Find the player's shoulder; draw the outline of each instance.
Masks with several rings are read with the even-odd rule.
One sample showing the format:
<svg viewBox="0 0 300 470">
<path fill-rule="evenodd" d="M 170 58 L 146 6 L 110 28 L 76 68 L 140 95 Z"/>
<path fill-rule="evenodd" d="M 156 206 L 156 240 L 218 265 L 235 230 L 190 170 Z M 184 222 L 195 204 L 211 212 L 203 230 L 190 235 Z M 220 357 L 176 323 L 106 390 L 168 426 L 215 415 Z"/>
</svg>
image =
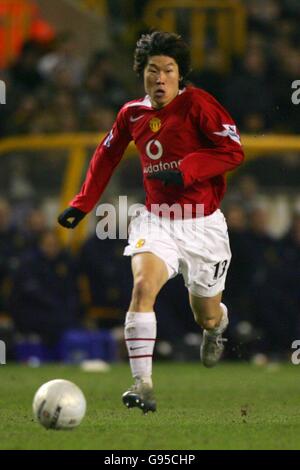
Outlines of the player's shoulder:
<svg viewBox="0 0 300 470">
<path fill-rule="evenodd" d="M 204 89 L 193 86 L 187 86 L 186 89 L 186 94 L 193 103 L 194 103 L 217 102 L 216 98 Z"/>
<path fill-rule="evenodd" d="M 188 87 L 191 99 L 191 110 L 198 114 L 202 113 L 206 114 L 207 113 L 211 114 L 212 112 L 223 115 L 228 113 L 224 106 L 211 94 L 207 91 L 203 89 L 195 87 Z"/>
<path fill-rule="evenodd" d="M 144 97 L 129 101 L 124 104 L 120 110 L 120 113 L 124 116 L 131 115 L 134 111 L 139 109 L 142 108 L 151 108 L 151 103 L 149 98 L 147 95 Z"/>
</svg>

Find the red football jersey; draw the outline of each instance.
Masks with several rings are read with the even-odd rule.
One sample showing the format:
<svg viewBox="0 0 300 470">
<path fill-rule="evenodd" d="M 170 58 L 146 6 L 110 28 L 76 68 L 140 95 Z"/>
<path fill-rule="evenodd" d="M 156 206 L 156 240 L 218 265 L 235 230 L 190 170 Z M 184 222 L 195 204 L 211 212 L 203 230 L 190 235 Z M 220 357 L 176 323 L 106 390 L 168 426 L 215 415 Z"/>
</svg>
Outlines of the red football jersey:
<svg viewBox="0 0 300 470">
<path fill-rule="evenodd" d="M 201 89 L 188 87 L 183 90 L 167 105 L 160 109 L 153 109 L 149 96 L 125 104 L 120 111 L 110 133 L 102 141 L 97 148 L 90 163 L 86 178 L 79 194 L 69 204 L 85 212 L 91 211 L 101 196 L 115 168 L 121 159 L 130 141 L 134 141 L 139 152 L 143 171 L 143 178 L 146 195 L 146 208 L 151 211 L 151 204 L 180 204 L 183 208 L 183 204 L 204 204 L 204 215 L 212 214 L 219 206 L 226 187 L 224 173 L 240 165 L 244 157 L 239 135 L 234 122 L 226 110 L 208 93 Z M 179 168 L 183 175 L 184 187 L 172 185 L 166 187 L 162 181 L 154 179 L 148 179 L 147 176 L 161 170 L 175 170 Z"/>
</svg>

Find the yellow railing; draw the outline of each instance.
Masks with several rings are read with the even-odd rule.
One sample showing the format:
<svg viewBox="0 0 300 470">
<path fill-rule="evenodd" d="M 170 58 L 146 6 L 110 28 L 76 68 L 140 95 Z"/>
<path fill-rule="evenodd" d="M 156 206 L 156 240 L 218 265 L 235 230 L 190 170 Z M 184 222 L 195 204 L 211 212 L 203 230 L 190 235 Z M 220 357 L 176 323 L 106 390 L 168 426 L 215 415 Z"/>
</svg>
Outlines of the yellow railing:
<svg viewBox="0 0 300 470">
<path fill-rule="evenodd" d="M 78 134 L 70 134 L 31 136 L 6 138 L 0 141 L 0 156 L 5 153 L 20 151 L 37 151 L 41 152 L 44 150 L 68 150 L 66 171 L 63 178 L 63 182 L 59 199 L 59 212 L 68 206 L 69 202 L 79 190 L 83 177 L 83 172 L 87 159 L 91 155 L 87 152 L 87 148 L 95 148 L 103 138 L 105 134 L 87 133 L 82 133 Z M 88 218 L 85 218 L 75 231 L 67 230 L 58 225 L 58 231 L 60 238 L 64 244 L 70 243 L 75 249 L 86 234 Z M 125 158 L 136 154 L 135 146 L 131 143 L 126 151 Z"/>
<path fill-rule="evenodd" d="M 94 14 L 96 13 L 97 14 L 103 16 L 107 16 L 108 12 L 108 9 L 107 0 L 72 0 L 74 4 L 78 7 L 82 8 L 83 10 L 87 10 Z"/>
<path fill-rule="evenodd" d="M 208 31 L 208 27 L 211 26 L 211 18 L 213 13 L 213 24 L 216 32 L 217 42 L 219 50 L 223 52 L 225 65 L 228 66 L 231 53 L 241 55 L 245 49 L 246 35 L 246 13 L 245 8 L 242 2 L 238 0 L 151 0 L 145 10 L 144 21 L 149 27 L 165 31 L 173 32 L 178 31 L 177 20 L 180 10 L 185 10 L 189 11 L 189 31 L 191 39 L 191 56 L 193 68 L 197 68 L 203 65 L 205 53 L 205 39 Z"/>
<path fill-rule="evenodd" d="M 22 151 L 41 151 L 51 149 L 56 150 L 60 150 L 64 149 L 68 151 L 68 160 L 61 192 L 59 196 L 60 201 L 59 206 L 59 210 L 66 208 L 69 202 L 78 191 L 84 176 L 83 172 L 88 158 L 92 155 L 86 150 L 89 148 L 95 148 L 105 134 L 87 133 L 76 134 L 52 135 L 17 137 L 8 138 L 0 140 L 0 156 L 11 152 Z M 300 151 L 300 137 L 291 135 L 271 135 L 257 136 L 243 135 L 242 140 L 246 155 L 247 160 L 260 157 L 293 151 Z M 77 246 L 85 235 L 86 229 L 87 218 L 85 218 L 75 231 L 69 231 L 59 227 L 59 233 L 64 244 L 70 241 L 73 246 Z M 132 157 L 137 155 L 137 150 L 132 142 L 126 152 L 124 158 Z"/>
</svg>

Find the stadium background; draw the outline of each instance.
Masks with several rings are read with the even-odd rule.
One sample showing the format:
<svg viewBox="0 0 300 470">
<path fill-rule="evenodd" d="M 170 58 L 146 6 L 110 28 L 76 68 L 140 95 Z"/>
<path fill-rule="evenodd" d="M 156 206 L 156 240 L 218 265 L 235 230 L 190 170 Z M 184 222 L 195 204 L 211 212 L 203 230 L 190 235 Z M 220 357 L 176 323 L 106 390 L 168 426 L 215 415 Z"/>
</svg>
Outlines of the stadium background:
<svg viewBox="0 0 300 470">
<path fill-rule="evenodd" d="M 124 102 L 143 95 L 143 87 L 132 71 L 132 59 L 135 42 L 141 33 L 153 28 L 176 31 L 182 34 L 192 47 L 193 70 L 189 78 L 191 82 L 211 92 L 227 107 L 241 130 L 247 158 L 244 166 L 229 177 L 229 189 L 222 205 L 228 221 L 233 257 L 224 299 L 230 310 L 231 320 L 226 358 L 233 360 L 249 360 L 257 363 L 290 359 L 292 341 L 300 337 L 300 195 L 299 191 L 300 171 L 299 106 L 292 104 L 292 81 L 300 79 L 300 6 L 298 0 L 220 0 L 165 1 L 141 0 L 51 0 L 0 0 L 0 79 L 6 83 L 6 104 L 0 104 L 0 337 L 7 344 L 7 361 L 15 360 L 37 365 L 40 361 L 55 360 L 78 362 L 83 359 L 126 360 L 126 354 L 122 337 L 122 326 L 130 295 L 131 279 L 129 260 L 121 256 L 126 240 L 98 240 L 95 234 L 96 217 L 94 213 L 72 233 L 59 229 L 56 223 L 57 214 L 78 190 L 94 148 L 111 126 L 117 111 Z M 157 301 L 158 335 L 156 359 L 198 360 L 200 337 L 199 330 L 192 317 L 182 279 L 178 276 L 162 290 Z M 130 147 L 101 202 L 117 202 L 119 195 L 128 195 L 130 202 L 143 202 L 140 166 L 134 147 Z"/>
</svg>

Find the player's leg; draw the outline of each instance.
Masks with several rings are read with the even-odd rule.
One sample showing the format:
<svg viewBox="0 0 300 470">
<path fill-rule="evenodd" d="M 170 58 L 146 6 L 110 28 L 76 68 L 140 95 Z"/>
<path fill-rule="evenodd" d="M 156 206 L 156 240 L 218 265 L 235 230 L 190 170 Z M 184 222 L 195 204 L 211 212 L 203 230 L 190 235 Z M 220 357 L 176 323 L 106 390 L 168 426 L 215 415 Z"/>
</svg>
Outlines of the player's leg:
<svg viewBox="0 0 300 470">
<path fill-rule="evenodd" d="M 200 297 L 189 293 L 190 303 L 194 316 L 195 320 L 203 329 L 203 337 L 201 347 L 201 357 L 203 364 L 207 367 L 212 367 L 219 361 L 223 353 L 224 347 L 224 338 L 222 338 L 222 334 L 228 326 L 228 318 L 227 309 L 225 305 L 221 303 L 222 291 L 212 297 Z"/>
<path fill-rule="evenodd" d="M 219 326 L 221 319 L 223 315 L 223 310 L 221 306 L 222 292 L 212 297 L 202 297 L 194 295 L 189 292 L 189 297 L 190 303 L 194 316 L 196 322 L 204 329 L 209 331 L 214 329 Z"/>
<path fill-rule="evenodd" d="M 123 394 L 123 402 L 127 407 L 137 406 L 146 412 L 150 410 L 155 412 L 156 404 L 153 396 L 152 379 L 152 359 L 156 336 L 156 319 L 154 311 L 154 304 L 158 293 L 169 278 L 169 274 L 167 266 L 161 258 L 149 252 L 135 254 L 132 258 L 132 270 L 134 283 L 130 305 L 126 316 L 125 325 L 125 338 L 130 362 L 131 370 L 135 383 L 128 391 Z"/>
<path fill-rule="evenodd" d="M 177 247 L 172 237 L 168 232 L 167 228 L 161 219 L 145 209 L 141 211 L 138 215 L 133 217 L 130 224 L 128 245 L 124 251 L 124 255 L 132 257 L 132 268 L 134 283 L 131 300 L 125 323 L 125 338 L 129 355 L 132 374 L 135 380 L 134 386 L 123 395 L 123 402 L 127 407 L 136 406 L 144 410 L 155 410 L 156 404 L 153 398 L 152 377 L 152 358 L 156 336 L 156 320 L 154 310 L 154 305 L 157 295 L 164 284 L 178 273 L 179 265 L 179 260 Z"/>
<path fill-rule="evenodd" d="M 129 312 L 147 312 L 152 311 L 157 295 L 163 286 L 169 279 L 169 272 L 166 263 L 161 258 L 150 252 L 144 252 L 139 254 L 135 254 L 132 258 L 132 271 L 134 283 L 133 287 L 132 296 L 129 308 Z"/>
<path fill-rule="evenodd" d="M 222 293 L 225 287 L 226 277 L 231 258 L 231 253 L 228 236 L 226 221 L 221 211 L 217 210 L 211 215 L 195 221 L 194 226 L 185 221 L 185 237 L 182 242 L 181 251 L 184 255 L 181 269 L 190 297 L 190 303 L 196 322 L 204 329 L 201 350 L 201 357 L 204 365 L 208 367 L 215 365 L 220 358 L 224 348 L 222 334 L 228 324 L 227 308 L 221 303 Z"/>
</svg>

